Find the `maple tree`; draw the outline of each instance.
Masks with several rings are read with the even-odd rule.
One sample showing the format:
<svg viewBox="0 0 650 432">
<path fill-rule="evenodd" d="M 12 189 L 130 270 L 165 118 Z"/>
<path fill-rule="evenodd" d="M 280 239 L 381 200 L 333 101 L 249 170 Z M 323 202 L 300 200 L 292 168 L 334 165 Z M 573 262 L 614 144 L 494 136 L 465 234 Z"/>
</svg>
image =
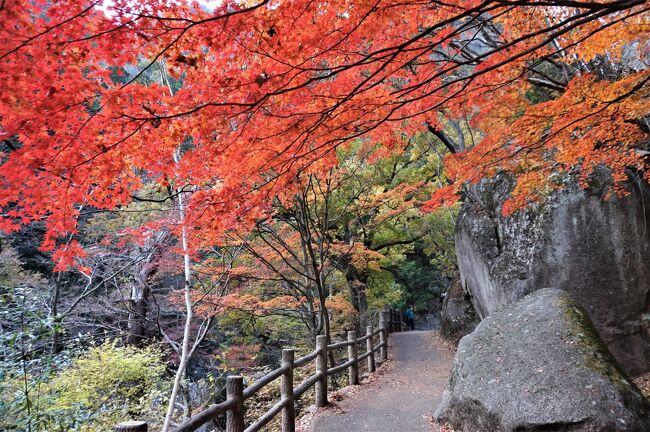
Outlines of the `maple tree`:
<svg viewBox="0 0 650 432">
<path fill-rule="evenodd" d="M 267 210 L 271 197 L 296 191 L 295 176 L 302 172 L 322 172 L 337 163 L 332 149 L 360 137 L 393 146 L 399 134 L 428 129 L 439 132 L 442 118 L 465 119 L 486 135 L 476 147 L 455 154 L 448 166 L 455 185 L 438 193 L 430 205 L 451 201 L 463 181 L 475 181 L 500 169 L 512 172 L 521 178 L 506 212 L 514 210 L 553 184 L 547 180 L 552 167 L 591 169 L 602 162 L 613 168 L 615 180 L 622 180 L 625 167 L 641 168 L 643 162 L 633 148 L 645 133 L 638 121 L 647 115 L 647 17 L 648 6 L 641 0 L 589 1 L 558 0 L 462 1 L 453 4 L 436 1 L 338 1 L 323 3 L 303 1 L 224 2 L 212 10 L 194 2 L 122 1 L 1 2 L 0 12 L 0 75 L 4 88 L 0 100 L 0 136 L 4 144 L 0 175 L 0 206 L 4 207 L 1 229 L 9 231 L 36 220 L 46 219 L 47 233 L 42 249 L 53 250 L 59 270 L 76 265 L 74 258 L 85 253 L 74 237 L 80 206 L 109 210 L 129 203 L 146 178 L 171 191 L 169 198 L 190 193 L 186 221 L 190 252 L 215 243 L 223 232 L 235 226 L 252 226 Z M 534 85 L 551 88 L 551 99 L 534 105 L 526 96 Z M 616 69 L 613 75 L 593 73 L 605 60 Z M 159 73 L 159 79 L 146 83 L 139 78 L 148 73 Z M 563 76 L 543 71 L 554 64 Z M 637 59 L 635 66 L 625 61 L 631 55 Z M 124 65 L 140 65 L 134 73 Z"/>
<path fill-rule="evenodd" d="M 441 214 L 423 215 L 418 207 L 427 200 L 438 185 L 432 179 L 438 177 L 441 157 L 423 137 L 404 140 L 403 144 L 388 152 L 370 143 L 359 143 L 337 153 L 339 166 L 320 175 L 311 174 L 304 177 L 302 189 L 284 200 L 274 200 L 272 217 L 258 221 L 253 230 L 238 234 L 234 240 L 245 245 L 250 259 L 241 260 L 237 272 L 243 283 L 228 295 L 227 306 L 261 316 L 273 314 L 296 318 L 305 324 L 313 344 L 318 334 L 332 335 L 329 324 L 340 329 L 340 323 L 350 320 L 353 327 L 359 329 L 366 328 L 368 310 L 377 311 L 404 301 L 413 281 L 404 277 L 402 270 L 409 254 L 423 256 L 424 262 L 452 250 L 450 239 L 440 241 L 440 236 L 449 235 L 454 229 L 441 227 L 436 221 L 453 219 L 453 215 Z M 338 304 L 336 310 L 330 310 L 330 304 Z M 426 291 L 433 287 L 425 282 Z"/>
</svg>

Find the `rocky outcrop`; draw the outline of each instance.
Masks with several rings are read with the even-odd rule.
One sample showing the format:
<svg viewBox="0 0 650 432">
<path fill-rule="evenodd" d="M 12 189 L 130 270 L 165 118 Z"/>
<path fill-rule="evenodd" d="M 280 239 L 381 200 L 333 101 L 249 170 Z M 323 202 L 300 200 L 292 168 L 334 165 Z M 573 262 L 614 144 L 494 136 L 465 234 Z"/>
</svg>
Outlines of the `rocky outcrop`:
<svg viewBox="0 0 650 432">
<path fill-rule="evenodd" d="M 639 182 L 629 185 L 629 196 L 605 199 L 603 191 L 607 189 L 607 173 L 599 173 L 588 191 L 569 181 L 565 189 L 552 193 L 543 204 L 533 205 L 507 218 L 502 216 L 501 206 L 512 188 L 512 182 L 506 175 L 500 175 L 471 189 L 459 215 L 456 234 L 456 249 L 463 288 L 471 294 L 475 308 L 482 319 L 539 288 L 552 287 L 566 290 L 586 309 L 600 335 L 618 361 L 630 375 L 635 375 L 650 370 L 650 277 L 648 273 L 650 262 L 650 189 L 647 184 Z"/>
<path fill-rule="evenodd" d="M 458 277 L 453 279 L 446 293 L 442 307 L 440 325 L 441 334 L 446 338 L 457 342 L 461 338 L 474 330 L 480 321 L 480 320 L 473 307 L 469 293 L 464 291 L 460 282 L 460 278 Z"/>
<path fill-rule="evenodd" d="M 449 385 L 436 412 L 436 418 L 451 425 L 455 430 L 468 432 L 579 431 L 601 432 L 628 431 L 633 432 L 650 431 L 650 405 L 635 386 L 619 369 L 591 324 L 586 314 L 564 290 L 543 289 L 533 293 L 506 309 L 492 314 L 481 322 L 475 331 L 461 340 L 451 373 Z"/>
</svg>

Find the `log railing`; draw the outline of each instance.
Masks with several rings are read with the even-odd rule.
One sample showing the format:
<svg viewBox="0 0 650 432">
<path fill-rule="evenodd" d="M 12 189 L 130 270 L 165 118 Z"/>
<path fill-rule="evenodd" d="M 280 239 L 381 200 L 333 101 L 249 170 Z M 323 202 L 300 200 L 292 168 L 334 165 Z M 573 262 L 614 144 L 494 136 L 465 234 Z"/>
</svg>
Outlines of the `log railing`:
<svg viewBox="0 0 650 432">
<path fill-rule="evenodd" d="M 226 401 L 213 405 L 186 420 L 176 428 L 174 432 L 188 432 L 196 430 L 206 423 L 226 413 L 226 432 L 255 432 L 260 430 L 281 413 L 282 417 L 281 432 L 294 432 L 296 419 L 295 408 L 295 401 L 311 388 L 315 387 L 315 404 L 317 408 L 328 405 L 328 378 L 347 369 L 349 385 L 359 385 L 359 365 L 366 361 L 368 373 L 375 372 L 377 363 L 382 363 L 388 359 L 388 333 L 401 331 L 401 321 L 399 311 L 387 310 L 380 313 L 379 328 L 368 326 L 364 337 L 357 337 L 357 331 L 347 331 L 347 341 L 328 344 L 325 335 L 317 336 L 315 350 L 296 360 L 294 349 L 283 349 L 281 366 L 265 375 L 244 389 L 243 376 L 228 376 L 226 380 Z M 244 422 L 244 403 L 264 387 L 280 377 L 280 399 L 266 412 L 246 428 Z M 294 387 L 294 370 L 314 361 L 316 372 Z M 147 432 L 147 424 L 143 422 L 125 422 L 114 427 L 114 432 L 126 432 L 130 431 Z M 328 368 L 328 353 L 347 347 L 347 361 Z M 366 351 L 359 355 L 358 347 L 365 342 Z M 379 343 L 375 344 L 378 335 Z"/>
</svg>

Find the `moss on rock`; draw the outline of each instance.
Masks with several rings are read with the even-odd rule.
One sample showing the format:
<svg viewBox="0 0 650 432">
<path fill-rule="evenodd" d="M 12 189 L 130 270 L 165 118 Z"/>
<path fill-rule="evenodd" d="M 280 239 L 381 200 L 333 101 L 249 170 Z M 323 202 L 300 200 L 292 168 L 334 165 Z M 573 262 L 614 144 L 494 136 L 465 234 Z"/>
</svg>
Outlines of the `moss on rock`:
<svg viewBox="0 0 650 432">
<path fill-rule="evenodd" d="M 582 308 L 570 296 L 566 295 L 557 299 L 557 302 L 568 324 L 569 336 L 583 355 L 585 366 L 600 374 L 611 382 L 617 385 L 628 389 L 632 387 L 630 380 L 624 376 L 619 365 L 607 349 L 589 318 Z"/>
</svg>

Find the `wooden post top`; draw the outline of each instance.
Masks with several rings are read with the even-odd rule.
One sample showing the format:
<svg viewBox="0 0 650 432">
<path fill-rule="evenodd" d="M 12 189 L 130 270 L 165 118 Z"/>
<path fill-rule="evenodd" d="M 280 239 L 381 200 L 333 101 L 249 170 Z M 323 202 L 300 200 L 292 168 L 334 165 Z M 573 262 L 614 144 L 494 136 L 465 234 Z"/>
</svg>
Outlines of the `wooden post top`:
<svg viewBox="0 0 650 432">
<path fill-rule="evenodd" d="M 293 349 L 283 349 L 282 352 L 282 362 L 291 363 L 295 362 L 294 361 L 295 355 L 295 350 Z"/>
<path fill-rule="evenodd" d="M 113 432 L 148 432 L 148 426 L 146 422 L 140 421 L 125 421 L 127 422 L 122 422 L 113 427 Z"/>
<path fill-rule="evenodd" d="M 243 376 L 239 375 L 230 375 L 232 376 L 227 376 L 226 380 L 227 388 L 237 389 L 240 387 L 244 388 L 243 387 Z"/>
<path fill-rule="evenodd" d="M 227 398 L 231 398 L 240 399 L 242 395 L 244 387 L 243 380 L 243 376 L 228 376 L 226 379 L 226 388 Z"/>
</svg>

